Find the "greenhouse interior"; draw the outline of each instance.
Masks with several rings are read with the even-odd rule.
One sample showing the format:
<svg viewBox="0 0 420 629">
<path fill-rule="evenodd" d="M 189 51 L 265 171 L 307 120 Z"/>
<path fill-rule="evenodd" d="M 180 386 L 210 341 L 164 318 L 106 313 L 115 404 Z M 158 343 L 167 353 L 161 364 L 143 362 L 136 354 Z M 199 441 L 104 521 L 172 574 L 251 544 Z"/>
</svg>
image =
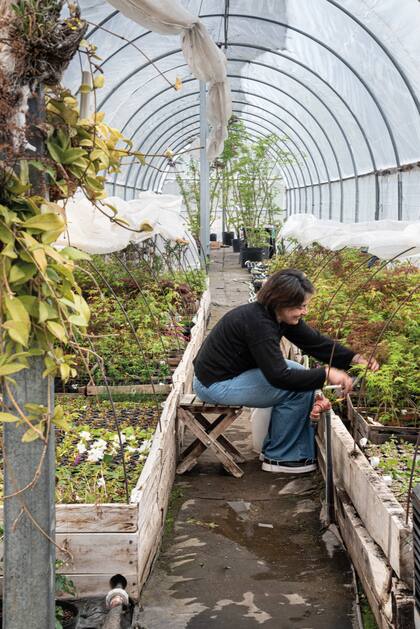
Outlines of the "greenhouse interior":
<svg viewBox="0 0 420 629">
<path fill-rule="evenodd" d="M 420 629 L 420 414 L 419 410 L 420 306 L 420 2 L 409 0 L 0 0 L 0 424 L 2 428 L 2 594 L 0 610 L 3 629 L 254 629 Z"/>
</svg>

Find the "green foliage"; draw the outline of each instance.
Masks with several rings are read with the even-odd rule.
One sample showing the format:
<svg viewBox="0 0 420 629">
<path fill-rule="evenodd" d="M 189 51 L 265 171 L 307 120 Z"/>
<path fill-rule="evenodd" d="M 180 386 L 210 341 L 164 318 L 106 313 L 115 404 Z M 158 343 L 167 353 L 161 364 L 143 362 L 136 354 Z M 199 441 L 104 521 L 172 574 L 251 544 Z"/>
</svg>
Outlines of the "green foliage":
<svg viewBox="0 0 420 629">
<path fill-rule="evenodd" d="M 191 321 L 204 287 L 205 277 L 202 271 L 191 270 L 162 275 L 157 279 L 135 261 L 127 261 L 129 272 L 118 263 L 98 256 L 94 258 L 95 267 L 100 271 L 97 282 L 91 275 L 80 273 L 79 281 L 91 309 L 91 319 L 88 331 L 93 350 L 78 365 L 79 382 L 92 380 L 97 384 L 104 384 L 102 369 L 103 364 L 109 384 L 165 382 L 171 374 L 167 361 L 169 352 L 182 352 L 185 346 L 185 324 Z M 102 275 L 112 287 L 112 292 L 101 280 Z"/>
<path fill-rule="evenodd" d="M 75 593 L 75 586 L 72 580 L 68 576 L 58 573 L 58 570 L 65 568 L 66 564 L 63 560 L 56 560 L 55 565 L 55 571 L 56 569 L 55 578 L 55 587 L 56 595 L 68 594 L 74 597 Z"/>
<path fill-rule="evenodd" d="M 228 137 L 225 142 L 223 153 L 211 164 L 209 198 L 210 225 L 215 221 L 217 208 L 224 208 L 228 229 L 234 228 L 238 234 L 242 227 L 256 229 L 265 224 L 279 225 L 281 209 L 277 205 L 278 183 L 281 178 L 275 175 L 280 163 L 290 163 L 291 156 L 278 148 L 278 137 L 273 134 L 254 141 L 250 137 L 243 122 L 232 117 L 229 127 Z M 186 164 L 186 175 L 177 174 L 176 179 L 182 195 L 187 212 L 189 226 L 193 234 L 198 238 L 200 227 L 200 188 L 199 165 L 192 157 Z"/>
</svg>

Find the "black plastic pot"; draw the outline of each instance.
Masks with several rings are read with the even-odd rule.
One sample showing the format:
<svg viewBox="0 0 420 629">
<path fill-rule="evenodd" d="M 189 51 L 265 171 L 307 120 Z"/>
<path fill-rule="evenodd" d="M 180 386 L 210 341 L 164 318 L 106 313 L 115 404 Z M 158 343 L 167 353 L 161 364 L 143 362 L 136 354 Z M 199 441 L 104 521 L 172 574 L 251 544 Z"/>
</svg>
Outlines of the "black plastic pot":
<svg viewBox="0 0 420 629">
<path fill-rule="evenodd" d="M 268 258 L 268 249 L 260 247 L 248 247 L 240 250 L 240 262 L 242 267 L 245 267 L 245 262 L 247 261 L 258 262 Z"/>
<path fill-rule="evenodd" d="M 216 242 L 217 240 L 217 234 L 215 233 L 210 233 L 210 241 L 212 242 Z"/>
<path fill-rule="evenodd" d="M 222 239 L 223 245 L 230 246 L 232 245 L 232 241 L 234 237 L 234 232 L 222 232 Z"/>
<path fill-rule="evenodd" d="M 233 238 L 232 241 L 233 252 L 238 253 L 240 252 L 241 248 L 241 240 L 238 238 Z"/>
<path fill-rule="evenodd" d="M 56 606 L 61 608 L 63 611 L 63 617 L 61 620 L 61 622 L 63 629 L 76 629 L 79 613 L 77 606 L 67 601 L 56 601 Z"/>
</svg>

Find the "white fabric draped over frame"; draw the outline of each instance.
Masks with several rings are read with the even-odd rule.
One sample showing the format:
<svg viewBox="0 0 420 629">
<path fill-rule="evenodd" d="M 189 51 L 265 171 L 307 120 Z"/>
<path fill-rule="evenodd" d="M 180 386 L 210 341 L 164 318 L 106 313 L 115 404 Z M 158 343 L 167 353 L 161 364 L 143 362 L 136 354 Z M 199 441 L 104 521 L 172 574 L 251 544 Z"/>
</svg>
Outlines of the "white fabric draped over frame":
<svg viewBox="0 0 420 629">
<path fill-rule="evenodd" d="M 211 161 L 221 154 L 227 134 L 227 125 L 232 113 L 232 104 L 225 56 L 212 39 L 202 22 L 181 6 L 174 0 L 109 0 L 111 4 L 123 14 L 146 28 L 164 35 L 171 35 L 182 34 L 182 50 L 188 65 L 193 75 L 201 81 L 208 83 L 208 119 L 211 127 L 207 149 L 208 157 Z"/>
</svg>

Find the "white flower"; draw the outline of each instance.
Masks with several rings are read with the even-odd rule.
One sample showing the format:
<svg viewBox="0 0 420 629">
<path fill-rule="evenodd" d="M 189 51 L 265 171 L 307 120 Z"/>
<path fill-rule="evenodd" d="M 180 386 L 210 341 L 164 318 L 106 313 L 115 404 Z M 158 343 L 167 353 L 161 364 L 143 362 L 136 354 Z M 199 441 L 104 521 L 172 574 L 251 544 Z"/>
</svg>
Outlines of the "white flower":
<svg viewBox="0 0 420 629">
<path fill-rule="evenodd" d="M 78 443 L 77 443 L 76 447 L 79 453 L 79 454 L 83 454 L 87 449 L 85 444 L 81 442 L 80 442 Z"/>
<path fill-rule="evenodd" d="M 93 450 L 88 453 L 87 460 L 88 462 L 97 463 L 100 459 L 100 457 L 97 450 Z"/>
<path fill-rule="evenodd" d="M 97 462 L 103 459 L 105 450 L 108 444 L 105 440 L 101 439 L 97 439 L 92 445 L 88 453 L 87 460 L 90 462 Z"/>
<path fill-rule="evenodd" d="M 90 441 L 92 438 L 90 432 L 86 431 L 81 431 L 80 436 L 80 437 L 86 441 Z"/>
<path fill-rule="evenodd" d="M 135 451 L 136 453 L 136 448 L 132 446 L 128 445 L 126 448 L 126 452 L 130 454 L 134 453 Z"/>
<path fill-rule="evenodd" d="M 97 485 L 99 488 L 104 487 L 105 487 L 105 480 L 103 476 L 100 476 L 97 481 Z"/>
<path fill-rule="evenodd" d="M 368 439 L 365 437 L 364 437 L 359 440 L 359 444 L 361 448 L 365 448 L 368 442 Z"/>
<path fill-rule="evenodd" d="M 372 456 L 370 459 L 370 463 L 373 468 L 379 467 L 378 466 L 380 462 L 380 457 L 376 456 Z"/>
<path fill-rule="evenodd" d="M 392 481 L 393 479 L 391 475 L 385 475 L 384 474 L 383 479 L 386 485 L 388 485 L 388 486 L 392 484 Z"/>
</svg>

